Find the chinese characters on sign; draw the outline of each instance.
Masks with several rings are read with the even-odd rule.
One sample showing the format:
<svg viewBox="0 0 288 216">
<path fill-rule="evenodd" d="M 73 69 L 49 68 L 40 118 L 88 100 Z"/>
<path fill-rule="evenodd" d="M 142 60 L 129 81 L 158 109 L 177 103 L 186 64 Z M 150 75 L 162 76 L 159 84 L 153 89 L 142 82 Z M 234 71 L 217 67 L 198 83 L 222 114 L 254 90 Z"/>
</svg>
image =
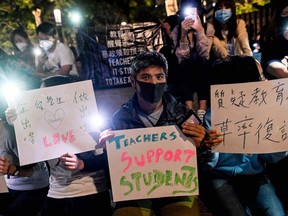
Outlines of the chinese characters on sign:
<svg viewBox="0 0 288 216">
<path fill-rule="evenodd" d="M 98 40 L 94 40 L 81 32 L 77 34 L 78 44 L 80 45 L 79 54 L 84 57 L 80 59 L 85 79 L 91 79 L 93 83 L 94 88 L 97 89 L 121 87 L 125 87 L 130 86 L 130 79 L 131 69 L 130 67 L 131 61 L 136 55 L 145 50 L 155 50 L 159 51 L 163 45 L 161 25 L 153 22 L 147 22 L 143 23 L 138 23 L 122 25 L 109 25 L 102 29 L 97 29 L 96 35 Z"/>
<path fill-rule="evenodd" d="M 168 126 L 164 127 L 158 127 L 126 130 L 114 131 L 115 137 L 106 142 L 110 174 L 112 186 L 113 200 L 116 201 L 161 197 L 198 195 L 198 179 L 196 153 L 196 148 L 176 126 Z"/>
<path fill-rule="evenodd" d="M 272 80 L 265 82 L 254 82 L 237 84 L 217 85 L 211 85 L 212 128 L 216 128 L 223 133 L 223 143 L 213 149 L 218 152 L 245 153 L 265 153 L 287 151 L 288 149 L 287 135 L 288 129 L 288 115 L 286 114 L 288 109 L 288 79 L 282 79 Z"/>
<path fill-rule="evenodd" d="M 95 142 L 89 134 L 92 129 L 92 124 L 91 120 L 93 116 L 97 114 L 97 110 L 96 101 L 92 84 L 90 80 L 74 83 L 44 88 L 22 92 L 21 95 L 14 100 L 18 116 L 14 124 L 15 128 L 20 164 L 23 165 L 59 157 L 68 152 L 73 154 L 95 149 Z"/>
</svg>

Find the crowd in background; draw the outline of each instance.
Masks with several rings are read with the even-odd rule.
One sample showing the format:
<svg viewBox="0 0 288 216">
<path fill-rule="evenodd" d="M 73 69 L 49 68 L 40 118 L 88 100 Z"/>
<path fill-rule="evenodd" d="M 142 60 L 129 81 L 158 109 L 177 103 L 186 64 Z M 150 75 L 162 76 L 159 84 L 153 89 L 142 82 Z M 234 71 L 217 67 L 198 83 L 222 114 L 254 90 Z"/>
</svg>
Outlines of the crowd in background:
<svg viewBox="0 0 288 216">
<path fill-rule="evenodd" d="M 1 99 L 0 164 L 0 171 L 4 176 L 9 192 L 5 198 L 5 207 L 0 204 L 2 213 L 6 216 L 27 214 L 48 216 L 57 214 L 64 215 L 142 215 L 200 215 L 199 204 L 201 200 L 213 215 L 261 216 L 286 216 L 288 211 L 288 194 L 287 179 L 283 173 L 288 164 L 288 152 L 283 152 L 260 154 L 237 154 L 212 152 L 210 148 L 221 143 L 221 133 L 211 128 L 210 86 L 214 84 L 224 84 L 263 81 L 288 77 L 288 2 L 284 0 L 272 0 L 273 16 L 271 23 L 259 34 L 259 42 L 261 49 L 261 61 L 253 57 L 245 21 L 237 18 L 235 0 L 218 0 L 214 8 L 212 21 L 207 24 L 201 2 L 197 0 L 182 0 L 178 13 L 168 17 L 162 23 L 164 45 L 159 52 L 144 52 L 135 57 L 131 64 L 131 85 L 135 92 L 131 99 L 120 108 L 112 117 L 111 128 L 93 136 L 98 150 L 77 154 L 68 153 L 58 158 L 20 167 L 13 124 L 18 114 L 6 104 L 4 98 Z M 195 110 L 200 120 L 200 125 L 188 123 L 183 125 L 182 132 L 194 140 L 198 152 L 199 196 L 184 196 L 121 202 L 111 205 L 109 173 L 104 142 L 113 136 L 113 130 L 140 128 L 172 125 L 177 123 L 167 121 L 167 119 L 177 119 L 191 109 Z M 36 57 L 33 51 L 34 46 L 23 28 L 17 28 L 11 32 L 10 40 L 14 48 L 14 56 L 8 56 L 4 51 L 0 50 L 1 85 L 12 77 L 26 82 L 26 89 L 42 88 L 80 81 L 82 78 L 76 67 L 75 56 L 69 47 L 57 40 L 55 26 L 48 22 L 42 22 L 36 28 L 41 54 Z M 186 8 L 195 8 L 187 12 Z"/>
</svg>

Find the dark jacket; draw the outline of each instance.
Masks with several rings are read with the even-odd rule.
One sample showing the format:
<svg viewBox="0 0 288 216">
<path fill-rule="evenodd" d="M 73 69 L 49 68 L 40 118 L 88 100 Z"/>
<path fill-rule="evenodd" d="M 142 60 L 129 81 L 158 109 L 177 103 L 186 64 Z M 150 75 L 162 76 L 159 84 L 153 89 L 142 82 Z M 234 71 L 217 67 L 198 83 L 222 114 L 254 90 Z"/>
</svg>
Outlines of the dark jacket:
<svg viewBox="0 0 288 216">
<path fill-rule="evenodd" d="M 139 106 L 137 100 L 137 94 L 135 93 L 131 99 L 125 104 L 123 104 L 121 108 L 113 115 L 112 120 L 112 129 L 115 130 L 127 129 L 142 128 L 146 127 L 144 123 L 141 120 L 136 110 L 136 107 Z M 176 100 L 173 96 L 166 92 L 162 98 L 163 100 L 163 111 L 156 125 L 154 126 L 162 126 L 175 125 L 178 120 L 185 115 L 186 112 L 188 111 L 185 105 L 178 102 Z"/>
</svg>

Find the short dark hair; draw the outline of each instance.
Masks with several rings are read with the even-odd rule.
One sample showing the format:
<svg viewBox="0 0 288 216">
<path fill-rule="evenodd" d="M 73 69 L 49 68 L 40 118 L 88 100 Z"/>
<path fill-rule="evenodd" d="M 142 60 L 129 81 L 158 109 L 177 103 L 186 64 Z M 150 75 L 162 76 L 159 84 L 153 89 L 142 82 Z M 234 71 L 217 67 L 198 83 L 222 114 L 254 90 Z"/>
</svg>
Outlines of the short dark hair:
<svg viewBox="0 0 288 216">
<path fill-rule="evenodd" d="M 143 70 L 151 66 L 155 66 L 162 67 L 167 78 L 168 72 L 168 63 L 164 55 L 156 51 L 145 51 L 143 52 L 142 52 L 132 59 L 131 66 L 132 72 L 131 70 L 131 75 L 136 76 Z"/>
<path fill-rule="evenodd" d="M 42 22 L 41 24 L 37 26 L 36 31 L 36 32 L 38 36 L 39 32 L 41 32 L 49 36 L 53 36 L 56 35 L 56 29 L 54 25 L 54 24 L 47 22 Z"/>
</svg>

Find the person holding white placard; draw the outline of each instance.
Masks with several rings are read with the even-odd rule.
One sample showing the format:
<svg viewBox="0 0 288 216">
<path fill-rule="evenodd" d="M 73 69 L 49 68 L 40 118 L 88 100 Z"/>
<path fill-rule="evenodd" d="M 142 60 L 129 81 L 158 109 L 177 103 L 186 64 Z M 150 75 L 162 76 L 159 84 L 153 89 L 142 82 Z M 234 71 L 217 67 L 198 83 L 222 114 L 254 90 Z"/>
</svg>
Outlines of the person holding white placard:
<svg viewBox="0 0 288 216">
<path fill-rule="evenodd" d="M 2 125 L 0 133 L 0 173 L 4 175 L 11 199 L 8 209 L 5 216 L 9 216 L 28 215 L 34 216 L 38 215 L 41 211 L 48 191 L 49 185 L 49 171 L 47 166 L 45 162 L 41 162 L 33 164 L 22 166 L 19 165 L 19 160 L 15 132 L 13 126 L 9 125 L 3 118 L 0 122 L 1 126 Z"/>
<path fill-rule="evenodd" d="M 45 203 L 39 207 L 42 207 L 41 216 L 49 216 L 60 215 L 65 216 L 94 215 L 100 208 L 101 214 L 107 216 L 112 215 L 112 211 L 110 194 L 109 192 L 110 184 L 106 169 L 108 166 L 105 150 L 101 148 L 97 148 L 96 150 L 75 154 L 67 153 L 59 156 L 59 158 L 52 159 L 47 161 L 50 173 L 49 180 L 49 189 L 45 196 Z M 75 77 L 61 75 L 53 75 L 42 80 L 41 88 L 50 87 L 58 85 L 64 85 L 82 80 Z M 12 124 L 18 116 L 14 109 L 9 109 L 5 111 L 8 120 Z M 103 143 L 112 136 L 108 135 L 103 138 L 100 133 L 99 143 Z M 99 133 L 93 131 L 89 134 L 97 141 Z"/>
<path fill-rule="evenodd" d="M 56 215 L 69 216 L 89 215 L 94 216 L 96 211 L 101 211 L 101 214 L 107 216 L 112 215 L 111 200 L 109 192 L 109 183 L 107 167 L 108 167 L 106 155 L 103 149 L 95 150 L 77 154 L 72 154 L 68 152 L 58 158 L 49 160 L 48 162 L 50 169 L 50 187 L 44 207 L 42 212 L 42 216 L 52 216 Z M 45 78 L 43 81 L 41 87 L 48 87 L 80 81 L 79 80 L 69 76 L 61 75 L 55 75 Z M 91 132 L 91 134 L 97 141 L 98 137 L 98 133 Z M 101 142 L 105 142 L 104 138 Z M 105 138 L 108 139 L 109 135 Z"/>
<path fill-rule="evenodd" d="M 5 181 L 6 186 L 8 190 L 8 202 L 2 199 L 1 202 L 6 203 L 4 216 L 10 216 L 14 215 L 16 216 L 24 214 L 34 216 L 38 215 L 42 208 L 49 186 L 49 171 L 45 162 L 34 163 L 20 166 L 20 161 L 18 149 L 19 144 L 16 140 L 15 132 L 12 121 L 16 119 L 16 111 L 9 113 L 5 113 L 8 105 L 7 96 L 12 93 L 10 88 L 9 90 L 0 96 L 0 173 Z M 4 86 L 7 82 L 6 76 L 2 76 L 0 80 L 1 86 Z M 22 145 L 25 142 L 21 142 Z"/>
<path fill-rule="evenodd" d="M 175 125 L 181 117 L 183 117 L 189 109 L 184 104 L 177 102 L 173 96 L 168 93 L 164 93 L 167 77 L 168 65 L 166 59 L 162 54 L 155 51 L 149 52 L 142 52 L 132 60 L 131 65 L 132 70 L 130 78 L 132 86 L 135 90 L 133 97 L 126 103 L 113 115 L 112 122 L 112 130 L 118 130 Z M 159 215 L 163 216 L 170 215 L 170 216 L 179 215 L 183 216 L 200 215 L 197 202 L 194 196 L 180 196 L 176 197 L 167 197 L 146 199 L 132 200 L 116 202 L 115 208 L 113 216 L 131 215 L 136 216 L 148 215 L 153 216 Z M 200 148 L 211 147 L 222 143 L 221 133 L 214 130 L 205 131 L 204 127 L 199 124 L 189 122 L 182 125 L 182 131 L 187 137 L 191 137 L 194 141 L 196 146 Z"/>
<path fill-rule="evenodd" d="M 266 216 L 287 216 L 284 207 L 275 191 L 275 187 L 272 185 L 266 170 L 269 164 L 274 164 L 286 157 L 287 158 L 288 152 L 283 152 L 259 154 L 259 153 L 252 154 L 226 153 L 218 152 L 207 149 L 207 150 L 198 155 L 199 185 L 199 190 L 200 198 L 211 212 L 216 216 L 235 216 L 257 216 L 261 215 Z M 208 109 L 203 124 L 208 131 L 211 127 L 211 109 Z M 235 143 L 226 141 L 225 146 L 232 145 Z M 243 128 L 247 125 L 249 124 L 243 124 Z M 220 127 L 224 128 L 225 124 Z M 224 112 L 222 115 L 225 116 Z"/>
</svg>

